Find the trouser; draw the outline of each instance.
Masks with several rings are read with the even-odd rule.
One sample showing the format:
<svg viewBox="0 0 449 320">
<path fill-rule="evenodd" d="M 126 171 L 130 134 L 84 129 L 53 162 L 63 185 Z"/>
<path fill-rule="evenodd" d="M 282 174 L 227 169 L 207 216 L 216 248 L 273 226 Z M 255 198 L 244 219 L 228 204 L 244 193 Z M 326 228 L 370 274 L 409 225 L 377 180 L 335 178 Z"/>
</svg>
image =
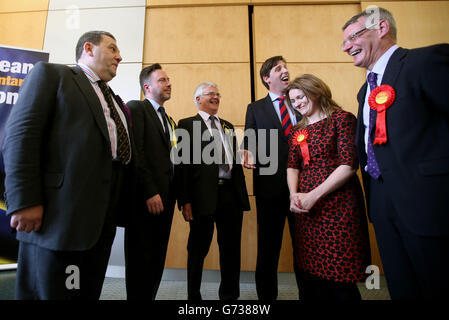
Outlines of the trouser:
<svg viewBox="0 0 449 320">
<path fill-rule="evenodd" d="M 391 298 L 395 300 L 414 299 L 449 299 L 449 273 L 447 269 L 449 262 L 449 237 L 437 237 L 423 236 L 411 233 L 402 220 L 404 215 L 399 215 L 384 185 L 382 177 L 377 180 L 370 178 L 370 214 L 375 230 L 378 245 L 390 294 Z"/>
<path fill-rule="evenodd" d="M 256 289 L 259 300 L 264 300 L 269 301 L 277 299 L 278 291 L 278 280 L 277 278 L 278 266 L 286 218 L 287 217 L 290 234 L 292 240 L 293 256 L 294 258 L 295 244 L 294 246 L 295 227 L 294 216 L 290 211 L 290 201 L 287 193 L 285 196 L 274 199 L 264 199 L 256 196 L 257 216 L 258 231 L 257 240 L 258 245 L 257 252 L 257 260 L 255 277 L 256 283 Z M 299 287 L 298 270 L 293 262 L 298 289 Z"/>
</svg>

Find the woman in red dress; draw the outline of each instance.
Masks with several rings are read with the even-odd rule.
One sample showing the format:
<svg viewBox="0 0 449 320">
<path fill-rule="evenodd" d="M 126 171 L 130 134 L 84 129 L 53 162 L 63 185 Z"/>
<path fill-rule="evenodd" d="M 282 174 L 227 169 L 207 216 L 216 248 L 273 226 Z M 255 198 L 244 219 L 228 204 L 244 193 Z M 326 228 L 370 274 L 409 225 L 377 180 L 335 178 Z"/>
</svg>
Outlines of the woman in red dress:
<svg viewBox="0 0 449 320">
<path fill-rule="evenodd" d="M 304 116 L 295 127 L 290 143 L 287 177 L 291 201 L 290 210 L 295 213 L 295 263 L 302 272 L 299 279 L 301 286 L 300 298 L 306 300 L 321 299 L 344 300 L 360 300 L 361 298 L 356 282 L 366 279 L 366 268 L 370 263 L 369 239 L 362 191 L 356 172 L 358 165 L 355 142 L 356 118 L 351 113 L 344 111 L 333 101 L 329 87 L 321 80 L 312 75 L 305 74 L 292 81 L 287 90 L 287 99 L 290 106 L 295 108 Z"/>
</svg>

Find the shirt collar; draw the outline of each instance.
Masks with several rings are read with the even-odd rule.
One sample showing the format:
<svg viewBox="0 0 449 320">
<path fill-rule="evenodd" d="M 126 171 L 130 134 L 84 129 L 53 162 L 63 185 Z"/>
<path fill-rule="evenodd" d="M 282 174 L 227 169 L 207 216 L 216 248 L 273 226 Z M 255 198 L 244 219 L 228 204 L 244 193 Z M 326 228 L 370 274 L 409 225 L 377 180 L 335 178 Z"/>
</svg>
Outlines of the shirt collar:
<svg viewBox="0 0 449 320">
<path fill-rule="evenodd" d="M 198 113 L 202 118 L 205 122 L 209 119 L 211 115 L 204 111 L 200 110 L 199 109 Z M 218 116 L 217 115 L 213 115 L 217 120 L 218 118 L 218 120 L 220 124 L 220 120 Z"/>
<path fill-rule="evenodd" d="M 99 77 L 91 68 L 84 64 L 80 63 L 78 63 L 78 65 L 83 71 L 88 79 L 93 83 L 95 83 L 101 80 Z"/>
<path fill-rule="evenodd" d="M 277 100 L 280 96 L 274 93 L 270 92 L 269 91 L 269 95 L 270 97 L 272 102 L 276 101 L 276 98 Z"/>
<path fill-rule="evenodd" d="M 372 71 L 368 70 L 367 71 L 367 76 L 370 72 L 374 72 L 378 75 L 380 75 L 380 77 L 378 77 L 378 79 L 382 77 L 384 73 L 389 60 L 392 55 L 397 48 L 398 50 L 398 45 L 394 44 L 396 45 L 391 46 L 378 60 L 373 67 Z"/>
<path fill-rule="evenodd" d="M 146 98 L 152 105 L 156 112 L 157 112 L 160 106 L 156 101 L 150 98 Z"/>
</svg>

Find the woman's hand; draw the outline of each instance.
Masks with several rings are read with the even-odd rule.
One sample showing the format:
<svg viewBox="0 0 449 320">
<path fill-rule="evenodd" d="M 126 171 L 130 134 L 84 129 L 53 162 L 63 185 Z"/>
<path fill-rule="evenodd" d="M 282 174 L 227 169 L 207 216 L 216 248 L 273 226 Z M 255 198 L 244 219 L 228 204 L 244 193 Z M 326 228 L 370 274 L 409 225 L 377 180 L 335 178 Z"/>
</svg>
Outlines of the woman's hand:
<svg viewBox="0 0 449 320">
<path fill-rule="evenodd" d="M 299 205 L 299 197 L 300 193 L 295 193 L 291 195 L 290 196 L 290 211 L 296 213 L 306 213 L 309 211 L 304 209 Z"/>
<path fill-rule="evenodd" d="M 319 198 L 315 196 L 315 194 L 312 190 L 311 192 L 305 193 L 297 193 L 296 199 L 298 207 L 308 212 L 311 210 L 319 199 Z"/>
</svg>

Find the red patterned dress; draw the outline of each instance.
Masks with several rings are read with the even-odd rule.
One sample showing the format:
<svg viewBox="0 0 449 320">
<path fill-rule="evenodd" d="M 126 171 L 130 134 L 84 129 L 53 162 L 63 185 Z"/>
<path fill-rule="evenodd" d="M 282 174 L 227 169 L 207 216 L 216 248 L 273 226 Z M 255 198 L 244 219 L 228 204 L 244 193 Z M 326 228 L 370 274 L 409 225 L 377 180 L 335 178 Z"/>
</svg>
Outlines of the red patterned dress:
<svg viewBox="0 0 449 320">
<path fill-rule="evenodd" d="M 308 213 L 295 214 L 295 241 L 296 253 L 295 262 L 299 268 L 310 274 L 329 280 L 340 282 L 352 282 L 363 281 L 366 277 L 365 271 L 370 262 L 369 239 L 362 191 L 358 178 L 355 174 L 346 184 L 319 200 Z M 290 141 L 288 167 L 299 169 L 299 181 L 298 192 L 305 193 L 309 192 L 321 184 L 339 165 L 348 165 L 354 168 L 358 167 L 356 154 L 355 139 L 356 119 L 352 114 L 342 110 L 332 112 L 330 124 L 326 119 L 306 126 L 309 136 L 307 140 L 310 159 L 308 165 L 304 166 L 299 145 L 294 145 L 293 140 Z"/>
</svg>

